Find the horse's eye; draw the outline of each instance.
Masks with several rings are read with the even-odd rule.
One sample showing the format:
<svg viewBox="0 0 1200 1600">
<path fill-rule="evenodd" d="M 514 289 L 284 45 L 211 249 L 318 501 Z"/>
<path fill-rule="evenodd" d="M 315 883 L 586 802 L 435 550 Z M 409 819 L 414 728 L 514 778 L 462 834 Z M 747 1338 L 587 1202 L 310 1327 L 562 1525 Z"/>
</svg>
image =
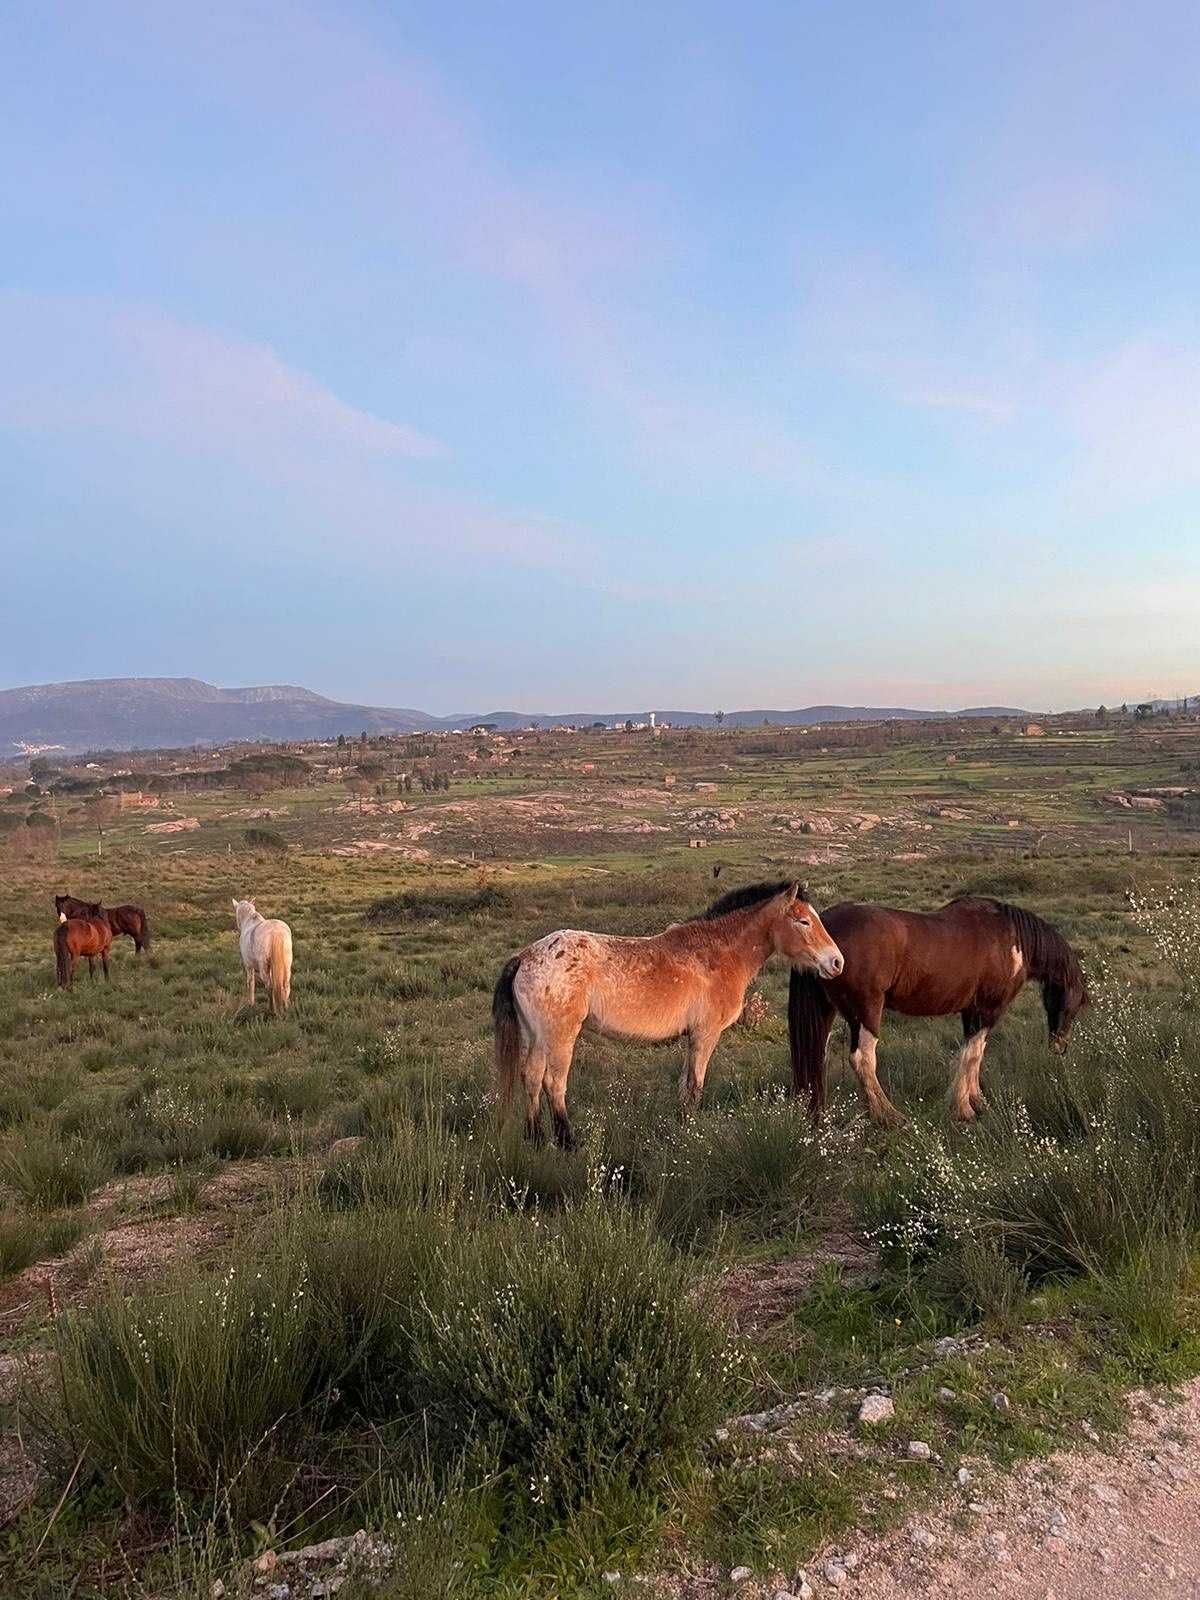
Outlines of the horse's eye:
<svg viewBox="0 0 1200 1600">
<path fill-rule="evenodd" d="M 810 919 L 803 917 L 797 919 L 797 925 L 803 928 L 807 928 L 811 927 Z"/>
</svg>

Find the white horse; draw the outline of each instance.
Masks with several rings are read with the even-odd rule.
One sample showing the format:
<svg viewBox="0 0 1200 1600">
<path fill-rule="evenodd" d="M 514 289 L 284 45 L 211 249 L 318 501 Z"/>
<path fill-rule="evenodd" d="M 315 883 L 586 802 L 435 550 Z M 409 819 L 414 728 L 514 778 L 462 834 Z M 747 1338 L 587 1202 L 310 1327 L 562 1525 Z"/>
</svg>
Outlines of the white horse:
<svg viewBox="0 0 1200 1600">
<path fill-rule="evenodd" d="M 252 1008 L 255 1004 L 256 978 L 269 985 L 272 1015 L 286 1011 L 290 1000 L 292 956 L 292 935 L 289 926 L 281 920 L 264 918 L 257 910 L 252 900 L 233 899 L 235 919 L 239 934 L 241 956 L 247 982 L 247 1001 Z"/>
</svg>

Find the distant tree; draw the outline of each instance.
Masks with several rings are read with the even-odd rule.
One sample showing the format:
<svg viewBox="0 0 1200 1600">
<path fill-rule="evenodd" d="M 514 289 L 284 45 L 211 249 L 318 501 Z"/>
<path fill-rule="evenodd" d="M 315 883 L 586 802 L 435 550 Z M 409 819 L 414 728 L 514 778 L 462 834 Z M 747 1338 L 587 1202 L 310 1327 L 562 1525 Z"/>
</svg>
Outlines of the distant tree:
<svg viewBox="0 0 1200 1600">
<path fill-rule="evenodd" d="M 1120 710 L 1123 716 L 1128 715 L 1128 707 L 1127 703 L 1122 703 Z"/>
<path fill-rule="evenodd" d="M 344 733 L 339 733 L 337 737 L 337 748 L 340 750 L 345 750 L 347 743 Z"/>
<path fill-rule="evenodd" d="M 632 718 L 626 718 L 624 725 L 624 731 L 631 734 L 634 730 L 634 724 Z"/>
<path fill-rule="evenodd" d="M 714 715 L 714 719 L 718 727 L 722 725 L 725 719 L 725 712 L 722 710 L 717 710 Z"/>
<path fill-rule="evenodd" d="M 1152 718 L 1154 714 L 1154 705 L 1150 702 L 1138 703 L 1135 712 L 1135 718 L 1139 720 L 1144 720 Z"/>
<path fill-rule="evenodd" d="M 1097 722 L 1102 723 L 1107 721 L 1108 714 L 1106 706 L 1102 704 L 1096 709 L 1095 716 Z"/>
<path fill-rule="evenodd" d="M 28 769 L 30 778 L 40 783 L 45 781 L 55 770 L 49 761 L 42 757 L 36 757 L 30 760 Z"/>
<path fill-rule="evenodd" d="M 42 792 L 41 787 L 35 782 L 30 782 L 25 787 L 25 794 L 31 798 L 37 798 L 41 796 Z"/>
</svg>

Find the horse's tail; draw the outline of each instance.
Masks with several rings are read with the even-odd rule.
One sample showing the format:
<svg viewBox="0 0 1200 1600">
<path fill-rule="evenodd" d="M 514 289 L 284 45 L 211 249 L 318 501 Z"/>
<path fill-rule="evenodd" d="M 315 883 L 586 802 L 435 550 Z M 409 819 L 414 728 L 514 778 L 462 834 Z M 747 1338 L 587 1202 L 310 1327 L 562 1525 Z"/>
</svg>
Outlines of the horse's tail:
<svg viewBox="0 0 1200 1600">
<path fill-rule="evenodd" d="M 814 1121 L 819 1117 L 824 1107 L 826 1050 L 836 1012 L 825 987 L 813 974 L 793 968 L 790 977 L 788 1007 L 788 1024 L 794 1093 L 808 1095 Z"/>
<path fill-rule="evenodd" d="M 514 980 L 521 963 L 521 956 L 515 956 L 506 963 L 500 974 L 494 990 L 492 1008 L 495 1042 L 495 1056 L 500 1116 L 504 1116 L 510 1107 L 522 1056 L 521 1017 L 514 990 Z"/>
<path fill-rule="evenodd" d="M 284 925 L 276 925 L 271 931 L 269 962 L 272 1012 L 285 1011 L 290 1001 L 291 963 L 292 957 L 290 932 Z"/>
<path fill-rule="evenodd" d="M 56 963 L 56 975 L 58 985 L 65 988 L 70 986 L 71 975 L 68 942 L 67 917 L 61 913 L 55 929 L 54 940 Z"/>
</svg>

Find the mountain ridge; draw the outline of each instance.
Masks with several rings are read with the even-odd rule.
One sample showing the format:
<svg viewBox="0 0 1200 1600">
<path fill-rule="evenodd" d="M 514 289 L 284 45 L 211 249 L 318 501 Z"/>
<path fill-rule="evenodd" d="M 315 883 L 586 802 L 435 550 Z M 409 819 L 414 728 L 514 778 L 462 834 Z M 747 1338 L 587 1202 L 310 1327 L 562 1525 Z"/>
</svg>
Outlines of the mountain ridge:
<svg viewBox="0 0 1200 1600">
<path fill-rule="evenodd" d="M 221 687 L 197 678 L 132 678 L 74 680 L 0 690 L 0 753 L 19 754 L 26 746 L 43 745 L 74 752 L 89 749 L 128 749 L 217 744 L 257 739 L 282 741 L 329 738 L 339 734 L 450 731 L 487 723 L 504 732 L 537 725 L 645 722 L 649 711 L 527 713 L 502 710 L 439 717 L 413 708 L 378 707 L 334 700 L 301 686 L 282 684 Z M 1030 713 L 1014 707 L 975 707 L 953 712 L 900 707 L 847 706 L 828 704 L 790 710 L 760 709 L 728 712 L 719 718 L 724 726 L 811 725 L 823 722 L 890 719 L 923 720 L 950 717 L 1025 716 Z M 718 713 L 657 709 L 656 719 L 676 725 L 714 726 Z"/>
</svg>

